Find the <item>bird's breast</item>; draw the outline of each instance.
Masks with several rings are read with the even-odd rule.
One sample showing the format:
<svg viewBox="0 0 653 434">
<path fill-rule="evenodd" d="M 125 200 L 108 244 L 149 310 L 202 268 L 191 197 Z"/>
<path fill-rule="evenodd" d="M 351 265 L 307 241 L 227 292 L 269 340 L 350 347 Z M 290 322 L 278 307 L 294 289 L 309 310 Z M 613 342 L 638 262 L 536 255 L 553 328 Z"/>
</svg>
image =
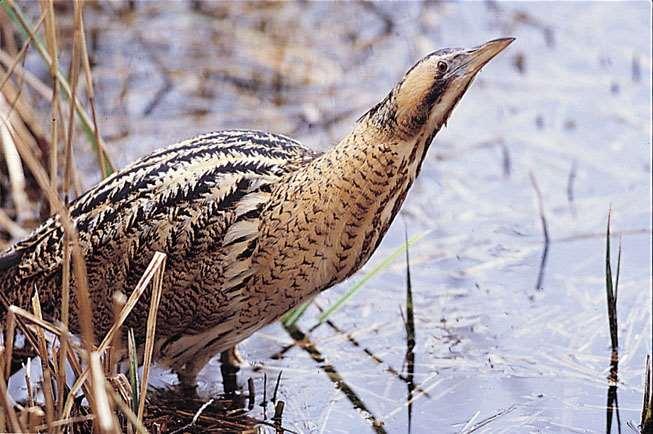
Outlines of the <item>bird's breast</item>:
<svg viewBox="0 0 653 434">
<path fill-rule="evenodd" d="M 270 299 L 278 299 L 278 303 L 291 307 L 313 295 L 345 279 L 359 269 L 372 255 L 396 214 L 411 183 L 411 168 L 406 159 L 398 155 L 398 147 L 378 146 L 375 153 L 352 147 L 339 147 L 303 170 L 291 175 L 287 181 L 280 183 L 261 219 L 262 223 L 258 250 L 254 260 L 258 271 L 255 280 L 256 291 L 265 292 Z"/>
</svg>

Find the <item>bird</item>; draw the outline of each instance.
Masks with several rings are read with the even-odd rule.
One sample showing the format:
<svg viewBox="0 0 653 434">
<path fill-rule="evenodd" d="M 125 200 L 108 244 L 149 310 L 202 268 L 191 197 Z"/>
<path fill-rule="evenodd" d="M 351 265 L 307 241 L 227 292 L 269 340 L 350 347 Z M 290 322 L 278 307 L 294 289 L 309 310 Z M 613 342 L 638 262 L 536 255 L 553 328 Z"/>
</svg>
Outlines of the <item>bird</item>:
<svg viewBox="0 0 653 434">
<path fill-rule="evenodd" d="M 115 291 L 130 294 L 157 251 L 166 254 L 153 355 L 160 365 L 173 369 L 183 384 L 194 384 L 201 369 L 215 354 L 224 354 L 265 325 L 270 324 L 295 307 L 351 276 L 368 261 L 399 211 L 422 166 L 427 150 L 482 67 L 513 42 L 514 38 L 499 38 L 472 48 L 441 49 L 430 53 L 413 65 L 381 101 L 360 117 L 347 135 L 326 152 L 316 152 L 283 135 L 251 130 L 227 130 L 200 135 L 151 153 L 111 175 L 67 205 L 87 270 L 93 327 L 97 335 L 105 335 L 113 323 L 112 298 Z M 29 309 L 34 290 L 38 289 L 43 315 L 50 321 L 60 320 L 64 230 L 60 217 L 54 214 L 25 238 L 0 255 L 0 317 L 5 324 L 9 304 Z M 141 298 L 125 322 L 140 346 L 145 341 L 149 299 Z M 76 291 L 71 288 L 70 331 L 81 331 Z"/>
</svg>

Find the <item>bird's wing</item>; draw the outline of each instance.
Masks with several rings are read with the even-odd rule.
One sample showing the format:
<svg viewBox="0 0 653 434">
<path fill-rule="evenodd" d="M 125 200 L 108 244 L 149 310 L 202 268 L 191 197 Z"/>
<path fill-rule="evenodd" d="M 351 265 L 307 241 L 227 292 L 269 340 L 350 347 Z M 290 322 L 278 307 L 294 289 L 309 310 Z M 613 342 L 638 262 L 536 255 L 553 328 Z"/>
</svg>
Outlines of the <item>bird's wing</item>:
<svg viewBox="0 0 653 434">
<path fill-rule="evenodd" d="M 243 251 L 235 254 L 245 254 L 248 247 L 243 241 L 252 237 L 257 228 L 256 218 L 274 183 L 286 174 L 297 170 L 318 155 L 286 137 L 261 132 L 233 130 L 207 134 L 173 145 L 141 159 L 109 177 L 70 204 L 70 209 L 88 266 L 92 268 L 94 261 L 125 261 L 125 267 L 129 268 L 129 260 L 143 250 L 142 246 L 165 251 L 174 257 L 199 252 L 202 243 L 210 244 L 211 240 L 221 239 L 223 243 L 243 247 Z M 17 267 L 18 279 L 55 273 L 61 268 L 63 230 L 58 218 L 53 216 L 29 236 L 0 257 L 0 275 L 5 269 Z"/>
</svg>

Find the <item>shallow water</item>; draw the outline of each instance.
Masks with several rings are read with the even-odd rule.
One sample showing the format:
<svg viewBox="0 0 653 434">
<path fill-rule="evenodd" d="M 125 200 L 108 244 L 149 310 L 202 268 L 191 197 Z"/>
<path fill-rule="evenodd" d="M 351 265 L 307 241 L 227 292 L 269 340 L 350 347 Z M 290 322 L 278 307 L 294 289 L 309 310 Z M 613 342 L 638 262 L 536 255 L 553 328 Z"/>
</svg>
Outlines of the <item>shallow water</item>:
<svg viewBox="0 0 653 434">
<path fill-rule="evenodd" d="M 350 280 L 319 296 L 315 302 L 324 308 L 404 241 L 404 224 L 411 235 L 429 232 L 410 251 L 416 335 L 413 394 L 389 369 L 406 374 L 406 334 L 402 316 L 406 302 L 405 263 L 401 259 L 371 281 L 331 320 L 342 332 L 324 324 L 309 336 L 326 361 L 318 364 L 304 350 L 294 347 L 279 361 L 269 357 L 293 341 L 279 325 L 271 325 L 245 342 L 241 350 L 250 363 L 263 369 L 243 371 L 241 381 L 252 375 L 260 392 L 264 371 L 271 380 L 283 369 L 279 395 L 286 403 L 283 426 L 297 432 L 371 432 L 370 413 L 389 432 L 407 432 L 410 418 L 411 432 L 605 432 L 610 346 L 605 294 L 605 228 L 609 206 L 613 211 L 614 252 L 622 234 L 623 250 L 618 307 L 620 350 L 618 398 L 621 429 L 628 432 L 627 421 L 638 425 L 641 410 L 644 358 L 651 350 L 651 14 L 650 3 L 411 3 L 391 4 L 277 3 L 265 4 L 195 2 L 139 5 L 132 11 L 120 5 L 88 11 L 87 24 L 92 35 L 100 128 L 119 167 L 157 147 L 203 132 L 234 127 L 268 130 L 289 135 L 312 147 L 326 149 L 347 132 L 356 118 L 383 97 L 415 59 L 444 46 L 471 46 L 496 37 L 515 36 L 518 40 L 482 72 L 432 146 L 421 175 L 408 198 L 402 213 L 365 269 Z M 536 287 L 544 243 L 532 174 L 540 190 L 551 241 L 539 291 Z M 360 411 L 320 368 L 329 363 L 370 412 Z M 222 389 L 216 360 L 203 373 L 202 393 L 209 395 Z M 319 310 L 311 306 L 298 325 L 304 332 L 315 323 Z M 82 160 L 87 183 L 92 183 L 93 160 Z M 383 363 L 374 362 L 363 349 L 373 352 Z M 262 416 L 258 406 L 251 415 Z"/>
</svg>

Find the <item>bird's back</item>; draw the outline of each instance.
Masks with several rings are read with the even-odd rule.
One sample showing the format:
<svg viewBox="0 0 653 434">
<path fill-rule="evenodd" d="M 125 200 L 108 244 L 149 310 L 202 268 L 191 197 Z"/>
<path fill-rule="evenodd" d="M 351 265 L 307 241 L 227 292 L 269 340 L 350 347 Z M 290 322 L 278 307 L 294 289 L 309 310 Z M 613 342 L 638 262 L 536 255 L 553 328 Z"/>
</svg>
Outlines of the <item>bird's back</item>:
<svg viewBox="0 0 653 434">
<path fill-rule="evenodd" d="M 157 331 L 164 336 L 201 330 L 204 323 L 214 323 L 227 315 L 237 301 L 230 295 L 247 276 L 251 263 L 249 259 L 256 246 L 259 217 L 274 187 L 284 176 L 301 168 L 318 155 L 286 137 L 261 132 L 233 130 L 207 134 L 165 148 L 137 161 L 103 181 L 70 204 L 70 212 L 76 226 L 86 263 L 91 300 L 94 310 L 94 326 L 100 334 L 106 332 L 112 321 L 111 296 L 117 290 L 130 295 L 156 250 L 167 254 L 164 288 Z M 45 315 L 51 319 L 59 318 L 63 238 L 63 229 L 57 218 L 52 217 L 26 238 L 0 257 L 0 288 L 6 302 L 27 308 L 34 291 L 38 289 Z M 148 305 L 146 296 L 136 307 L 128 322 L 139 337 L 143 337 Z M 75 289 L 72 290 L 71 328 L 77 328 Z M 3 318 L 5 308 L 0 306 Z"/>
</svg>

